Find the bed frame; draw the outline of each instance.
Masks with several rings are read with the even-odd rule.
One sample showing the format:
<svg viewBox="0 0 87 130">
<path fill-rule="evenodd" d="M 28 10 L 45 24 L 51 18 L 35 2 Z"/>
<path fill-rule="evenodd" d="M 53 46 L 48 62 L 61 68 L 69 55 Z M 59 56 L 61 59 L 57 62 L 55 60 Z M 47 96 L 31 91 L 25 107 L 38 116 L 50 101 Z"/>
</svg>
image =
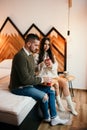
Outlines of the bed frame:
<svg viewBox="0 0 87 130">
<path fill-rule="evenodd" d="M 29 113 L 23 121 L 19 126 L 9 124 L 0 122 L 0 130 L 6 129 L 13 130 L 38 130 L 38 128 L 42 120 L 42 118 L 43 116 L 39 106 L 39 103 L 36 103 L 36 104 Z"/>
</svg>

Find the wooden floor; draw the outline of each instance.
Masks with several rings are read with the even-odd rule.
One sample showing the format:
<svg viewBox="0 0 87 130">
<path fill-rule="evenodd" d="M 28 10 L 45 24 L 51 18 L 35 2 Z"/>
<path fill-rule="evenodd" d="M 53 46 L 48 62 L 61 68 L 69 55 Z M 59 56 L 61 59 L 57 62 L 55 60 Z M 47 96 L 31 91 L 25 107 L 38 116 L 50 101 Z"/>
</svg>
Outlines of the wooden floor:
<svg viewBox="0 0 87 130">
<path fill-rule="evenodd" d="M 56 127 L 57 126 L 53 126 L 49 128 L 45 126 L 41 127 L 42 129 L 40 130 L 87 130 L 87 91 L 83 90 L 74 90 L 74 97 L 72 99 L 75 103 L 76 101 L 76 109 L 78 113 L 78 116 L 73 116 L 73 120 L 72 125 L 67 126 L 69 125 L 59 125 Z"/>
</svg>

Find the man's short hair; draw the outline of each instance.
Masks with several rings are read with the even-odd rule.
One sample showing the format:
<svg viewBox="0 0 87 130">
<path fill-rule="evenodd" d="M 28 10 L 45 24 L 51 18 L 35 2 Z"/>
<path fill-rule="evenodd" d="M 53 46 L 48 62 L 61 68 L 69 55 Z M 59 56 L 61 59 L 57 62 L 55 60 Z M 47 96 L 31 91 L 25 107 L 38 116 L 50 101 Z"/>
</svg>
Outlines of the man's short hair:
<svg viewBox="0 0 87 130">
<path fill-rule="evenodd" d="M 29 34 L 28 34 L 25 40 L 25 44 L 30 41 L 35 40 L 40 40 L 39 36 L 36 34 L 31 33 Z"/>
</svg>

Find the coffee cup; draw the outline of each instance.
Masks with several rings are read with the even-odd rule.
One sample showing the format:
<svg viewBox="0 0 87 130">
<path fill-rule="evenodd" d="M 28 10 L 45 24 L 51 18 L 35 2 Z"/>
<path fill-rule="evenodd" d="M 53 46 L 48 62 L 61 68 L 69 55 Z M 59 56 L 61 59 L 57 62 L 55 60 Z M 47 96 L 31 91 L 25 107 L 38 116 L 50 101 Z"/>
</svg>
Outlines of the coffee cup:
<svg viewBox="0 0 87 130">
<path fill-rule="evenodd" d="M 69 72 L 68 71 L 64 71 L 63 73 L 66 78 L 69 74 Z"/>
</svg>

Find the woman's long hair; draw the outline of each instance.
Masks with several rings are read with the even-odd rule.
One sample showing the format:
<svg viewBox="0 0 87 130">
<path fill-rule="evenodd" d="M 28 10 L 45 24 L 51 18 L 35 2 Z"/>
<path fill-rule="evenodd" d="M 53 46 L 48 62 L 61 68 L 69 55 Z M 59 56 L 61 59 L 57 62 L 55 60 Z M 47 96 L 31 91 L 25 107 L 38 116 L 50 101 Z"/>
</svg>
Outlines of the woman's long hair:
<svg viewBox="0 0 87 130">
<path fill-rule="evenodd" d="M 51 45 L 50 40 L 48 37 L 44 37 L 41 41 L 40 45 L 39 54 L 38 64 L 42 62 L 44 60 L 44 56 L 45 52 L 44 47 L 46 41 L 49 41 L 50 45 L 49 46 L 49 50 L 48 48 L 47 53 L 50 58 L 53 64 L 54 62 L 54 57 L 52 53 Z"/>
</svg>

